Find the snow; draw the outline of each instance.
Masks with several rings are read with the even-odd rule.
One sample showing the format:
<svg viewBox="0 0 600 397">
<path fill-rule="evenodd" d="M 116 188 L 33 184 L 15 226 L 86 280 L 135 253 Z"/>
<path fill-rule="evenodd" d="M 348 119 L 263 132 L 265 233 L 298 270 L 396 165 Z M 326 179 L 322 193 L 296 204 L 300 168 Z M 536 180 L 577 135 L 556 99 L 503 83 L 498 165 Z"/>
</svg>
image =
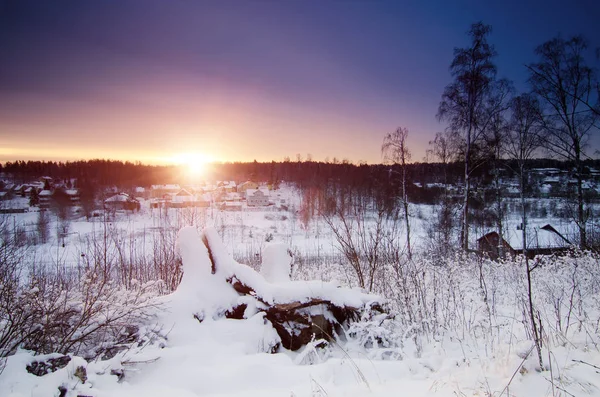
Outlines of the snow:
<svg viewBox="0 0 600 397">
<path fill-rule="evenodd" d="M 281 243 L 270 243 L 265 248 L 263 252 L 260 274 L 269 282 L 273 283 L 290 281 L 292 259 L 288 245 Z"/>
<path fill-rule="evenodd" d="M 544 229 L 543 227 L 537 226 L 528 228 L 527 237 L 527 245 L 529 249 L 540 248 L 562 248 L 569 247 L 570 244 L 553 231 Z M 511 229 L 506 234 L 505 239 L 513 249 L 519 250 L 523 250 L 523 230 Z"/>
<path fill-rule="evenodd" d="M 232 306 L 253 300 L 238 295 L 223 280 L 233 274 L 254 287 L 268 303 L 303 301 L 309 297 L 332 296 L 338 305 L 361 306 L 373 298 L 360 290 L 339 287 L 357 285 L 339 262 L 308 264 L 296 261 L 289 281 L 291 259 L 287 252 L 335 257 L 336 249 L 331 234 L 318 218 L 302 226 L 293 213 L 266 210 L 229 213 L 212 208 L 199 210 L 193 222 L 186 210 L 153 211 L 144 206 L 139 214 L 116 215 L 109 223 L 125 241 L 134 241 L 149 252 L 154 238 L 162 233 L 185 225 L 176 236 L 185 274 L 175 293 L 159 298 L 164 307 L 153 324 L 165 337 L 158 342 L 117 354 L 112 360 L 86 362 L 77 356 L 64 368 L 40 378 L 25 372 L 26 363 L 47 358 L 22 350 L 8 359 L 0 378 L 0 396 L 37 396 L 58 395 L 58 386 L 68 385 L 68 395 L 113 396 L 377 396 L 403 395 L 416 396 L 537 396 L 566 395 L 557 386 L 576 396 L 600 395 L 600 382 L 596 369 L 579 361 L 600 366 L 597 329 L 589 325 L 598 319 L 600 296 L 593 277 L 588 277 L 590 288 L 580 288 L 582 309 L 572 309 L 572 326 L 559 332 L 555 311 L 567 316 L 572 276 L 576 270 L 597 274 L 597 265 L 557 260 L 540 267 L 534 273 L 535 303 L 546 325 L 547 347 L 543 352 L 546 364 L 551 360 L 553 371 L 538 372 L 535 353 L 527 355 L 532 345 L 522 318 L 524 274 L 521 262 L 499 264 L 471 263 L 458 258 L 451 269 L 425 266 L 423 262 L 407 263 L 405 270 L 415 266 L 414 278 L 426 273 L 422 291 L 410 290 L 416 300 L 429 301 L 439 296 L 437 311 L 453 306 L 440 315 L 444 331 L 427 333 L 422 331 L 438 322 L 432 310 L 410 324 L 406 312 L 400 312 L 387 329 L 378 326 L 388 320 L 378 318 L 360 324 L 364 333 L 397 342 L 381 348 L 366 348 L 348 333 L 346 340 L 323 349 L 310 346 L 299 352 L 266 353 L 278 340 L 277 332 L 251 304 L 244 320 L 223 319 L 217 315 Z M 55 241 L 37 247 L 31 256 L 51 265 L 59 263 L 75 267 L 80 259 L 78 243 L 103 230 L 107 223 L 79 219 L 72 221 L 64 248 Z M 385 296 L 402 310 L 402 287 L 391 272 L 385 274 L 389 289 Z M 259 272 L 234 260 L 232 256 L 253 258 L 257 252 L 263 256 Z M 86 366 L 89 380 L 83 385 L 73 375 L 78 365 Z M 18 214 L 17 223 L 33 226 L 38 213 Z M 416 244 L 425 233 L 423 223 L 413 218 Z M 521 242 L 513 220 L 510 226 L 514 233 L 505 237 L 518 248 Z M 479 276 L 480 268 L 484 271 L 488 300 L 484 303 Z M 297 208 L 300 198 L 284 190 L 282 196 Z M 531 222 L 541 244 L 548 232 Z M 121 383 L 110 370 L 123 369 L 126 375 Z M 428 217 L 433 208 L 414 206 Z M 212 275 L 210 255 L 217 266 L 217 273 Z M 265 243 L 265 235 L 272 234 L 275 242 Z M 442 281 L 432 285 L 433 275 Z"/>
<path fill-rule="evenodd" d="M 110 197 L 103 201 L 106 202 L 125 202 L 130 201 L 132 200 L 128 194 L 124 193 L 120 193 Z"/>
<path fill-rule="evenodd" d="M 261 195 L 265 196 L 269 196 L 270 192 L 268 189 L 264 189 L 258 188 L 260 189 L 247 189 L 246 192 L 246 197 L 255 195 L 258 193 Z"/>
<path fill-rule="evenodd" d="M 153 190 L 163 190 L 178 191 L 181 189 L 180 185 L 176 184 L 166 184 L 164 185 L 152 185 L 151 188 Z"/>
<path fill-rule="evenodd" d="M 164 298 L 169 301 L 173 312 L 177 312 L 184 316 L 190 317 L 194 314 L 198 314 L 203 318 L 209 318 L 232 307 L 237 302 L 238 296 L 236 292 L 226 284 L 225 279 L 212 274 L 212 265 L 207 248 L 202 242 L 197 230 L 193 227 L 186 227 L 179 232 L 178 245 L 183 263 L 184 271 L 181 283 L 175 292 L 169 297 Z"/>
</svg>

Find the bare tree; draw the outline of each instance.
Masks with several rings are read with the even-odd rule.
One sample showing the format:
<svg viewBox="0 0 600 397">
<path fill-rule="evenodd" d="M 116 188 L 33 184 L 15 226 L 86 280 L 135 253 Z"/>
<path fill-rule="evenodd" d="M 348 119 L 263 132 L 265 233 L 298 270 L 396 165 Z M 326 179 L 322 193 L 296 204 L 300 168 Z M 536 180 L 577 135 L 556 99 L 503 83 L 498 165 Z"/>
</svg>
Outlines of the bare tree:
<svg viewBox="0 0 600 397">
<path fill-rule="evenodd" d="M 503 232 L 504 210 L 504 206 L 501 182 L 501 172 L 503 168 L 503 153 L 508 132 L 507 123 L 505 116 L 505 112 L 510 107 L 507 99 L 512 90 L 510 84 L 503 79 L 496 86 L 489 98 L 489 103 L 490 121 L 484 135 L 486 156 L 488 161 L 491 165 L 492 177 L 492 183 L 494 196 L 495 218 L 498 236 L 499 236 L 498 254 L 502 259 L 504 256 Z"/>
<path fill-rule="evenodd" d="M 376 286 L 376 282 L 384 270 L 384 263 L 390 260 L 389 247 L 385 242 L 397 241 L 399 237 L 395 221 L 389 220 L 383 208 L 376 209 L 374 214 L 370 210 L 371 205 L 362 205 L 362 203 L 354 203 L 349 206 L 336 205 L 333 213 L 320 213 L 326 224 L 330 227 L 337 242 L 340 253 L 346 258 L 354 273 L 360 287 L 373 291 Z M 396 252 L 398 258 L 400 253 Z"/>
<path fill-rule="evenodd" d="M 36 226 L 39 240 L 44 245 L 48 240 L 49 234 L 50 218 L 47 211 L 45 209 L 41 209 L 38 213 L 37 221 Z"/>
<path fill-rule="evenodd" d="M 457 137 L 451 131 L 437 132 L 434 140 L 428 142 L 431 147 L 432 148 L 427 150 L 427 155 L 433 157 L 434 160 L 438 160 L 443 166 L 443 181 L 445 186 L 447 187 L 448 181 L 448 164 L 457 159 L 458 151 L 457 142 L 456 144 Z M 443 190 L 447 195 L 447 188 Z"/>
<path fill-rule="evenodd" d="M 20 344 L 33 330 L 31 324 L 32 312 L 25 310 L 20 298 L 21 290 L 20 280 L 25 270 L 22 260 L 27 252 L 27 248 L 18 244 L 10 230 L 9 219 L 3 214 L 0 218 L 0 373 L 3 368 L 3 358 L 13 353 Z"/>
<path fill-rule="evenodd" d="M 469 248 L 469 199 L 471 187 L 471 175 L 474 168 L 473 159 L 475 149 L 480 142 L 493 114 L 489 109 L 491 96 L 497 83 L 496 76 L 496 67 L 492 60 L 497 55 L 493 45 L 489 44 L 487 38 L 491 31 L 491 26 L 479 22 L 472 25 L 468 33 L 471 38 L 471 46 L 467 48 L 454 48 L 454 57 L 449 70 L 455 80 L 445 88 L 437 113 L 438 120 L 449 121 L 448 130 L 461 134 L 464 156 L 464 184 L 462 230 L 462 246 L 465 251 Z"/>
<path fill-rule="evenodd" d="M 440 210 L 436 211 L 437 219 L 433 220 L 431 229 L 432 241 L 436 247 L 435 251 L 439 254 L 440 258 L 446 257 L 451 247 L 452 232 L 455 224 L 454 220 L 455 210 L 450 198 L 448 191 L 448 168 L 449 164 L 458 158 L 458 152 L 457 139 L 456 135 L 449 131 L 436 133 L 435 139 L 429 142 L 430 148 L 427 152 L 428 157 L 432 157 L 433 161 L 439 161 L 443 168 L 443 185 L 444 185 L 442 201 Z"/>
<path fill-rule="evenodd" d="M 540 332 L 534 312 L 532 293 L 532 272 L 534 268 L 530 264 L 527 245 L 527 214 L 526 197 L 527 171 L 526 166 L 528 160 L 532 159 L 543 143 L 544 138 L 538 116 L 540 112 L 539 103 L 535 97 L 529 94 L 523 94 L 512 99 L 510 104 L 511 112 L 511 117 L 509 125 L 509 133 L 506 140 L 505 151 L 508 158 L 514 160 L 516 164 L 519 181 L 521 216 L 522 242 L 528 286 L 528 300 L 530 319 L 534 341 L 537 350 L 540 367 L 543 367 L 541 349 L 542 345 Z"/>
<path fill-rule="evenodd" d="M 410 232 L 409 209 L 407 190 L 407 164 L 411 157 L 410 151 L 407 146 L 406 140 L 408 136 L 408 128 L 399 127 L 392 133 L 388 133 L 384 138 L 381 150 L 385 162 L 400 166 L 401 186 L 401 200 L 403 208 L 406 232 L 407 252 L 409 260 L 412 259 L 412 254 L 410 240 Z M 393 171 L 390 168 L 390 173 Z"/>
<path fill-rule="evenodd" d="M 543 127 L 547 132 L 546 147 L 552 153 L 566 160 L 574 162 L 576 183 L 576 214 L 575 219 L 579 232 L 580 247 L 587 247 L 586 225 L 590 214 L 585 206 L 583 190 L 583 161 L 586 156 L 585 152 L 592 129 L 596 129 L 600 115 L 597 111 L 598 105 L 589 105 L 594 102 L 599 103 L 598 94 L 595 90 L 598 83 L 593 69 L 586 64 L 584 54 L 588 46 L 586 40 L 579 35 L 567 40 L 557 37 L 536 48 L 538 62 L 527 66 L 530 73 L 529 81 L 533 91 L 540 99 L 542 107 L 540 117 Z"/>
</svg>

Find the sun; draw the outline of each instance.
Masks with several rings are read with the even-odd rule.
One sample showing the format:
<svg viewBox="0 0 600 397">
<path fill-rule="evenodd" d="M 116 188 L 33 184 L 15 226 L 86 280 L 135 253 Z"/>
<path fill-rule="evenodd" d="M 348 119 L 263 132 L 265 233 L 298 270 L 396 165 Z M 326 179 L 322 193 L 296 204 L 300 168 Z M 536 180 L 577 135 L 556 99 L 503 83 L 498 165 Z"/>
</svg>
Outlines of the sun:
<svg viewBox="0 0 600 397">
<path fill-rule="evenodd" d="M 206 172 L 208 163 L 210 162 L 210 159 L 205 155 L 201 153 L 180 153 L 172 157 L 172 162 L 178 165 L 185 167 L 188 176 L 193 177 L 198 177 L 204 175 Z"/>
</svg>

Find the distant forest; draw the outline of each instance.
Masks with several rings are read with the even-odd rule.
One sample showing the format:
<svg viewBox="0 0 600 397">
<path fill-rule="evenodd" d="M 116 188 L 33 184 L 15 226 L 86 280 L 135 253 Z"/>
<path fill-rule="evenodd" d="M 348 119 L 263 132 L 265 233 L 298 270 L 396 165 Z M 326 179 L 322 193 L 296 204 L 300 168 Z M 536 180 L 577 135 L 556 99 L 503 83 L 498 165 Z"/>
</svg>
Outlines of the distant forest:
<svg viewBox="0 0 600 397">
<path fill-rule="evenodd" d="M 400 185 L 400 165 L 366 164 L 355 164 L 348 162 L 286 161 L 278 162 L 241 162 L 212 164 L 210 173 L 193 181 L 186 177 L 183 166 L 159 166 L 108 160 L 90 160 L 69 162 L 23 161 L 7 162 L 0 166 L 0 172 L 8 179 L 15 183 L 25 183 L 43 176 L 66 180 L 77 179 L 76 185 L 93 184 L 98 189 L 115 186 L 120 189 L 127 190 L 136 186 L 148 187 L 154 184 L 165 184 L 169 183 L 192 184 L 230 180 L 241 182 L 249 180 L 266 183 L 275 186 L 281 182 L 292 183 L 301 189 L 318 188 L 334 185 L 376 196 L 382 195 L 390 197 L 397 196 Z M 431 187 L 424 192 L 426 184 L 446 183 L 450 185 L 460 186 L 463 182 L 464 166 L 460 161 L 446 164 L 438 163 L 413 163 L 406 166 L 406 175 L 409 182 L 408 195 L 411 202 L 432 203 L 436 202 L 438 197 Z M 553 168 L 568 172 L 574 168 L 572 163 L 551 159 L 533 159 L 527 161 L 527 169 Z M 477 169 L 473 176 L 480 186 L 488 186 L 492 181 L 493 169 L 485 165 Z M 502 168 L 504 177 L 513 178 L 515 168 L 511 161 L 505 161 Z M 586 171 L 593 169 L 600 169 L 600 160 L 589 159 L 584 161 Z"/>
</svg>

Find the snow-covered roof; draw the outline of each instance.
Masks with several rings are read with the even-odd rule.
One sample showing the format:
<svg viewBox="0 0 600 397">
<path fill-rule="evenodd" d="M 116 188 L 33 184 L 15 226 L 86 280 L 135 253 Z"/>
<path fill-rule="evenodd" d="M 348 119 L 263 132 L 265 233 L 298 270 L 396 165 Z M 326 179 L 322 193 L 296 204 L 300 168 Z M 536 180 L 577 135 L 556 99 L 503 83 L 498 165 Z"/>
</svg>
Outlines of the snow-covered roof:
<svg viewBox="0 0 600 397">
<path fill-rule="evenodd" d="M 560 177 L 556 176 L 552 176 L 551 178 L 550 176 L 545 178 L 544 177 L 543 183 L 559 183 L 560 181 Z"/>
<path fill-rule="evenodd" d="M 562 237 L 556 229 L 549 225 L 543 225 L 545 226 L 528 227 L 527 232 L 527 245 L 528 249 L 543 248 L 564 248 L 572 245 Z M 518 250 L 523 250 L 523 230 L 512 229 L 505 233 L 504 238 L 513 249 Z"/>
<path fill-rule="evenodd" d="M 106 203 L 107 202 L 122 202 L 133 201 L 135 200 L 128 195 L 129 194 L 124 193 L 120 193 L 110 197 L 103 201 Z"/>
<path fill-rule="evenodd" d="M 192 196 L 192 195 L 189 191 L 185 189 L 181 189 L 176 195 L 177 196 Z"/>
<path fill-rule="evenodd" d="M 40 197 L 48 197 L 52 196 L 52 191 L 48 190 L 42 190 L 39 194 Z"/>
<path fill-rule="evenodd" d="M 267 196 L 269 195 L 269 190 L 267 189 L 247 189 L 246 192 L 246 197 L 254 195 L 258 192 L 260 192 L 262 195 Z"/>
<path fill-rule="evenodd" d="M 172 195 L 174 201 L 177 202 L 186 202 L 195 200 L 194 195 L 193 195 L 188 191 L 184 189 L 182 189 L 176 194 Z"/>
<path fill-rule="evenodd" d="M 180 185 L 176 184 L 167 184 L 163 185 L 153 185 L 151 186 L 152 190 L 179 190 L 181 189 Z"/>
</svg>

